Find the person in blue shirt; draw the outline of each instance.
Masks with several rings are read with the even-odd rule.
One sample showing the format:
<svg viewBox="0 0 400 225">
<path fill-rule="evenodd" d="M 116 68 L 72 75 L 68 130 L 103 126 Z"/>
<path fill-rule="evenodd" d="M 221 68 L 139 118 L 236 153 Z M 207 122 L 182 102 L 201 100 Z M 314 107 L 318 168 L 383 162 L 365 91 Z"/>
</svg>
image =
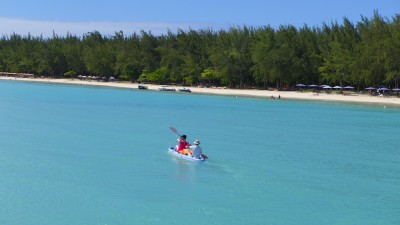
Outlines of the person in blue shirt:
<svg viewBox="0 0 400 225">
<path fill-rule="evenodd" d="M 199 140 L 195 140 L 193 143 L 194 145 L 189 146 L 190 150 L 192 150 L 192 157 L 199 159 L 202 157 L 202 148 L 198 145 L 200 145 L 200 141 Z"/>
</svg>

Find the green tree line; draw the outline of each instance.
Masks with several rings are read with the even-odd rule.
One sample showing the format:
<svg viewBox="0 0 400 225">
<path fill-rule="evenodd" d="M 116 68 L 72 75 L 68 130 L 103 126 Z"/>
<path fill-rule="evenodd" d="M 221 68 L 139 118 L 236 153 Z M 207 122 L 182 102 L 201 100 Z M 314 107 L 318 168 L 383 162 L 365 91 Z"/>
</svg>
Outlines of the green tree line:
<svg viewBox="0 0 400 225">
<path fill-rule="evenodd" d="M 289 25 L 283 25 L 276 29 L 270 26 L 256 27 L 232 27 L 227 30 L 214 31 L 209 29 L 169 32 L 163 35 L 156 35 L 143 31 L 127 36 L 122 32 L 117 32 L 113 35 L 105 36 L 96 31 L 87 33 L 81 37 L 69 34 L 61 37 L 54 34 L 49 38 L 17 34 L 3 35 L 0 40 L 0 71 L 19 73 L 31 73 L 43 76 L 60 78 L 66 76 L 72 77 L 82 75 L 114 77 L 124 80 L 143 81 L 162 84 L 171 83 L 189 85 L 205 84 L 220 85 L 237 88 L 253 87 L 262 88 L 286 88 L 298 83 L 312 84 L 353 85 L 359 88 L 386 84 L 397 88 L 400 75 L 400 15 L 397 14 L 391 18 L 384 18 L 376 11 L 371 19 L 361 16 L 360 22 L 353 23 L 346 18 L 340 23 L 323 24 L 319 27 L 310 27 L 306 25 L 300 28 Z"/>
</svg>

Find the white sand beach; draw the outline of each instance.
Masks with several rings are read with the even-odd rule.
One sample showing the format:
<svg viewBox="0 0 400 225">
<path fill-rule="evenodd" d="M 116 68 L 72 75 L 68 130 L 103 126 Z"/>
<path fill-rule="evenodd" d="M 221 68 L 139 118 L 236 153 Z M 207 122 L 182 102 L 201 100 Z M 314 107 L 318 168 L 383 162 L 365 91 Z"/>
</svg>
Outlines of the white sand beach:
<svg viewBox="0 0 400 225">
<path fill-rule="evenodd" d="M 189 87 L 192 93 L 237 96 L 258 97 L 271 99 L 272 95 L 276 100 L 280 96 L 281 99 L 317 100 L 318 101 L 336 101 L 341 102 L 364 103 L 371 104 L 400 106 L 400 98 L 394 96 L 390 97 L 373 96 L 366 94 L 361 94 L 354 92 L 346 92 L 346 95 L 342 94 L 337 94 L 334 90 L 331 94 L 323 93 L 318 94 L 311 92 L 287 91 L 274 91 L 250 89 L 236 89 L 214 88 Z M 86 85 L 102 87 L 128 88 L 133 89 L 138 89 L 138 83 L 122 82 L 108 82 L 88 81 L 76 79 L 58 79 L 36 78 L 24 78 L 4 77 L 0 77 L 1 80 L 12 80 L 36 82 L 54 83 L 65 84 Z M 157 90 L 161 85 L 144 84 L 150 90 Z M 168 86 L 177 89 L 183 87 L 177 86 Z"/>
</svg>

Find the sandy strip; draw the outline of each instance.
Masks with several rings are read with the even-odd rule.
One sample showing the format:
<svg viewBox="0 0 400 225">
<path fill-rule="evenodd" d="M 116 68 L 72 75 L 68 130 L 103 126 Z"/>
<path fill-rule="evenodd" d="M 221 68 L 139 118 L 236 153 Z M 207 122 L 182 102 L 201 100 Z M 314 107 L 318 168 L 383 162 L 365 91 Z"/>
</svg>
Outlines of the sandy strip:
<svg viewBox="0 0 400 225">
<path fill-rule="evenodd" d="M 310 92 L 286 91 L 273 91 L 249 89 L 234 89 L 210 88 L 190 87 L 191 93 L 237 96 L 258 97 L 271 99 L 273 95 L 277 100 L 279 95 L 281 99 L 315 100 L 320 101 L 332 101 L 356 103 L 362 103 L 384 105 L 400 106 L 400 98 L 394 97 L 388 97 L 372 96 L 365 94 L 357 94 L 353 92 L 349 95 L 337 94 L 333 91 L 331 94 L 321 93 L 318 94 Z M 126 82 L 107 82 L 87 81 L 76 79 L 53 79 L 31 78 L 22 78 L 0 77 L 1 80 L 12 80 L 36 82 L 55 83 L 66 84 L 85 85 L 101 87 L 129 88 L 134 89 L 138 89 L 138 84 Z M 157 90 L 162 85 L 145 84 L 149 90 Z M 183 87 L 173 86 L 168 86 L 174 88 L 177 90 Z"/>
</svg>

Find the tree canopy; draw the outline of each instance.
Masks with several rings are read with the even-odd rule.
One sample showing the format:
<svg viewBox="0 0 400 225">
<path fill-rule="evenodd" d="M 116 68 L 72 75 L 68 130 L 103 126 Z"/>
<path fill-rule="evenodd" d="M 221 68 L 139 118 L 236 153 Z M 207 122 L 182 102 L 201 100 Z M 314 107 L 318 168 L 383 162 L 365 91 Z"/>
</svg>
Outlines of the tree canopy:
<svg viewBox="0 0 400 225">
<path fill-rule="evenodd" d="M 171 32 L 157 36 L 145 31 L 127 36 L 120 31 L 113 35 L 105 36 L 96 31 L 87 33 L 81 37 L 68 34 L 64 37 L 54 36 L 47 38 L 16 34 L 3 35 L 0 40 L 0 71 L 15 73 L 33 73 L 41 76 L 58 77 L 71 77 L 82 75 L 112 76 L 121 79 L 134 81 L 139 80 L 157 83 L 171 83 L 189 85 L 203 84 L 220 85 L 238 88 L 252 87 L 263 88 L 271 87 L 280 88 L 291 86 L 297 83 L 345 85 L 349 84 L 359 87 L 385 85 L 398 87 L 400 75 L 400 15 L 396 15 L 389 19 L 381 16 L 376 11 L 372 18 L 361 17 L 360 21 L 354 24 L 345 17 L 342 23 L 321 24 L 321 27 L 309 27 L 305 25 L 299 29 L 288 24 L 275 29 L 269 26 L 259 27 L 232 27 L 227 30 L 214 31 L 210 29 Z"/>
</svg>

